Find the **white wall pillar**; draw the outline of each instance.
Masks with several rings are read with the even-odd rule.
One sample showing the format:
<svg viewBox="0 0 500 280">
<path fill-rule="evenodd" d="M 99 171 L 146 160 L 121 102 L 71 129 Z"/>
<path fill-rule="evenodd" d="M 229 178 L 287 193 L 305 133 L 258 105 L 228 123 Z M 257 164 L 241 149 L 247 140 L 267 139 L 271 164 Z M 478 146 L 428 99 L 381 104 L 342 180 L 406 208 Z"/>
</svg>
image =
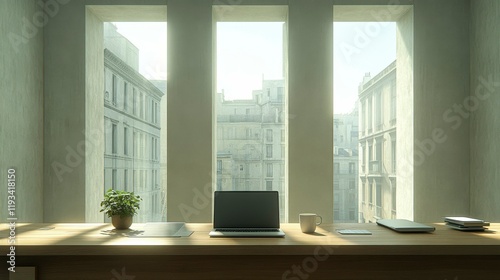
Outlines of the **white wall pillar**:
<svg viewBox="0 0 500 280">
<path fill-rule="evenodd" d="M 440 1 L 420 0 L 414 2 L 414 146 L 415 161 L 414 178 L 414 220 L 425 222 L 435 222 L 442 221 L 442 217 L 448 215 L 469 215 L 470 150 L 469 118 L 455 111 L 455 105 L 461 106 L 469 95 L 470 83 L 470 63 L 469 32 L 470 0 L 446 0 Z M 460 126 L 453 119 L 460 118 Z"/>
<path fill-rule="evenodd" d="M 168 5 L 168 57 L 167 132 L 167 221 L 212 222 L 212 184 L 215 179 L 212 174 L 212 162 L 214 154 L 212 147 L 212 116 L 213 112 L 212 89 L 212 1 L 198 0 L 169 0 Z"/>
<path fill-rule="evenodd" d="M 288 36 L 288 101 L 289 161 L 289 222 L 298 222 L 299 213 L 308 212 L 316 213 L 322 216 L 325 223 L 331 223 L 333 219 L 333 52 L 333 3 L 329 0 L 290 0 L 289 5 Z"/>
</svg>

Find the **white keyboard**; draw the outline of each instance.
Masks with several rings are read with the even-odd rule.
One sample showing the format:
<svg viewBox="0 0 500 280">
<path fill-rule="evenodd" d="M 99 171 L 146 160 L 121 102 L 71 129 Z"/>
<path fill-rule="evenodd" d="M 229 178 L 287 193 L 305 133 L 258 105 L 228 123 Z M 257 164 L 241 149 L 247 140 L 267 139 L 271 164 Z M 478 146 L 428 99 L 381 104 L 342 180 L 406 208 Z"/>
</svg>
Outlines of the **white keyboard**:
<svg viewBox="0 0 500 280">
<path fill-rule="evenodd" d="M 371 232 L 367 230 L 355 229 L 339 229 L 336 231 L 343 235 L 369 235 L 373 234 Z"/>
</svg>

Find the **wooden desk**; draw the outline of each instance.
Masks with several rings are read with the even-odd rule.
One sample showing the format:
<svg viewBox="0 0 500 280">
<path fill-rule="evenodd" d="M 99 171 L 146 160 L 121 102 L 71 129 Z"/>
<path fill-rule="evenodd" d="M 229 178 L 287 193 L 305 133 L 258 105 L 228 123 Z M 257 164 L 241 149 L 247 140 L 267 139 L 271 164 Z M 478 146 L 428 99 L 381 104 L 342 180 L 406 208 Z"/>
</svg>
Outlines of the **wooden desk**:
<svg viewBox="0 0 500 280">
<path fill-rule="evenodd" d="M 39 279 L 131 279 L 131 275 L 138 279 L 350 279 L 500 279 L 500 224 L 492 224 L 490 232 L 458 232 L 437 223 L 435 233 L 414 234 L 410 233 L 400 234 L 374 224 L 345 224 L 321 225 L 314 234 L 303 234 L 297 224 L 283 224 L 282 228 L 286 233 L 286 238 L 211 238 L 207 236 L 212 224 L 187 224 L 187 229 L 195 231 L 190 237 L 174 238 L 132 238 L 124 236 L 129 231 L 109 231 L 113 228 L 108 224 L 18 224 L 16 234 L 16 266 L 37 265 Z M 1 268 L 0 279 L 7 273 L 6 259 L 8 227 L 3 223 L 0 227 Z M 348 236 L 339 234 L 334 230 L 340 228 L 361 228 L 370 230 L 374 234 L 363 236 Z M 145 225 L 133 224 L 132 230 L 140 230 Z"/>
</svg>

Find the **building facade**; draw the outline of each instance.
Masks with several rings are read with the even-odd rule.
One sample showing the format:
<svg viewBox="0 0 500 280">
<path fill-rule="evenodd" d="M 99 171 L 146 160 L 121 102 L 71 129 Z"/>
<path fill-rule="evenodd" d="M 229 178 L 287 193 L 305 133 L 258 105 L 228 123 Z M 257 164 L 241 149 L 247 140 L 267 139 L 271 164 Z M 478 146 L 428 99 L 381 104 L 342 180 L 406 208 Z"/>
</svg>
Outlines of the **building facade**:
<svg viewBox="0 0 500 280">
<path fill-rule="evenodd" d="M 138 213 L 133 220 L 137 222 L 166 221 L 166 192 L 161 181 L 160 148 L 161 132 L 160 103 L 164 93 L 139 73 L 137 67 L 138 63 L 130 64 L 106 48 L 104 54 L 104 72 L 105 80 L 104 105 L 105 148 L 104 161 L 104 188 L 132 191 L 143 199 Z M 111 30 L 112 43 L 120 42 L 126 45 L 131 44 L 128 40 L 116 38 L 118 33 Z M 134 49 L 130 46 L 124 46 L 120 49 Z M 130 52 L 123 52 L 123 54 L 129 54 L 127 60 L 131 60 Z M 105 35 L 105 47 L 108 39 Z M 110 30 L 110 23 L 105 30 Z M 113 47 L 119 49 L 119 45 Z"/>
<path fill-rule="evenodd" d="M 379 218 L 396 218 L 396 205 L 397 180 L 396 171 L 396 118 L 397 114 L 396 107 L 396 63 L 395 61 L 371 79 L 368 73 L 359 87 L 360 112 L 359 121 L 360 125 L 359 140 L 360 147 L 359 158 L 359 199 L 360 222 L 374 222 Z"/>
<path fill-rule="evenodd" d="M 358 171 L 358 147 L 359 143 L 358 134 L 358 113 L 357 108 L 349 114 L 335 114 L 334 117 L 334 202 L 334 222 L 358 223 L 358 182 L 359 178 Z"/>
<path fill-rule="evenodd" d="M 217 190 L 277 190 L 280 195 L 280 206 L 281 220 L 285 219 L 285 199 L 286 195 L 285 182 L 285 157 L 286 153 L 285 138 L 285 93 L 283 80 L 263 80 L 262 89 L 253 91 L 252 99 L 242 100 L 225 100 L 224 93 L 218 93 L 216 106 L 217 114 Z"/>
</svg>

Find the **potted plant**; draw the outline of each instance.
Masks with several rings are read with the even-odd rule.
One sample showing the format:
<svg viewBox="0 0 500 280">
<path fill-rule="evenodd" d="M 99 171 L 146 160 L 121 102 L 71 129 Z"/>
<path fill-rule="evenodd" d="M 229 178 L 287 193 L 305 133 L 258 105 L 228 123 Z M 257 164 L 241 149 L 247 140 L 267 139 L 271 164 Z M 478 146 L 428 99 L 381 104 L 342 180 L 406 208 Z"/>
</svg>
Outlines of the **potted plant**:
<svg viewBox="0 0 500 280">
<path fill-rule="evenodd" d="M 105 212 L 106 215 L 112 219 L 112 225 L 117 229 L 127 229 L 132 225 L 133 217 L 137 212 L 140 207 L 139 202 L 142 200 L 140 196 L 136 195 L 132 192 L 109 189 L 106 193 L 103 200 L 100 204 L 102 208 L 99 212 Z"/>
</svg>

